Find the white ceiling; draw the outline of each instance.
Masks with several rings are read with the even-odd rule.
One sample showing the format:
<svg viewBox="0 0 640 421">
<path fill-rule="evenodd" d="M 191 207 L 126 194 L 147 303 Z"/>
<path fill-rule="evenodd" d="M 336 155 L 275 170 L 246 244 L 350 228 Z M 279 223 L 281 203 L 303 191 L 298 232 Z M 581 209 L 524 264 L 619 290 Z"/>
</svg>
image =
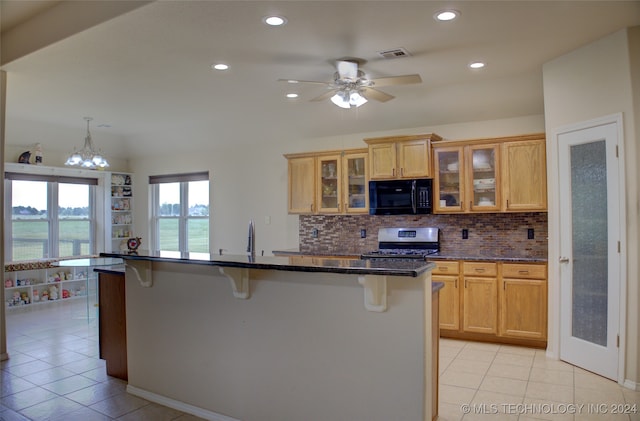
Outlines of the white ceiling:
<svg viewBox="0 0 640 421">
<path fill-rule="evenodd" d="M 196 152 L 214 146 L 245 145 L 291 139 L 394 130 L 461 122 L 543 114 L 542 64 L 625 27 L 640 25 L 640 1 L 464 1 L 460 2 L 410 1 L 164 1 L 153 2 L 2 65 L 8 74 L 7 103 L 7 144 L 33 144 L 25 135 L 33 127 L 48 125 L 79 131 L 74 139 L 39 139 L 46 147 L 68 150 L 82 142 L 85 114 L 95 117 L 91 133 L 107 155 L 124 157 L 147 153 L 171 153 L 177 149 Z M 387 103 L 369 102 L 357 110 L 340 110 L 329 101 L 309 102 L 323 91 L 323 86 L 279 83 L 279 78 L 331 81 L 335 59 L 354 56 L 368 61 L 362 67 L 370 78 L 419 73 L 423 84 L 380 88 L 397 97 Z M 3 25 L 19 26 L 29 16 L 65 19 L 54 13 L 60 2 L 37 2 L 21 15 L 20 4 L 30 2 L 2 0 Z M 433 13 L 448 6 L 461 11 L 460 19 L 446 23 L 434 21 Z M 271 13 L 287 16 L 288 25 L 277 28 L 266 27 L 260 20 Z M 378 51 L 404 47 L 412 57 L 388 60 L 378 56 Z M 226 73 L 214 72 L 209 66 L 222 61 L 232 66 Z M 487 61 L 486 69 L 471 71 L 467 63 L 479 59 Z M 287 101 L 284 93 L 298 91 L 300 99 Z M 104 144 L 103 139 L 122 139 Z M 78 7 L 92 3 L 76 1 Z"/>
</svg>

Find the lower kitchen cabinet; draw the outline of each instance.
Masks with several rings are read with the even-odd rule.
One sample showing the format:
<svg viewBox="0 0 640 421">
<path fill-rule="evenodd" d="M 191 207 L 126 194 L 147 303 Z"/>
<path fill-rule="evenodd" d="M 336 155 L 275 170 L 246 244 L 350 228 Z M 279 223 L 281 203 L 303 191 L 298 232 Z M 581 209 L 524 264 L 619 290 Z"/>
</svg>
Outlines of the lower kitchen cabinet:
<svg viewBox="0 0 640 421">
<path fill-rule="evenodd" d="M 109 376 L 115 377 L 126 381 L 128 377 L 127 352 L 125 278 L 124 274 L 104 273 L 100 272 L 99 278 L 99 357 L 106 361 L 106 371 Z"/>
<path fill-rule="evenodd" d="M 503 264 L 502 287 L 500 293 L 500 336 L 546 340 L 547 336 L 547 292 L 546 265 Z"/>
<path fill-rule="evenodd" d="M 456 261 L 452 262 L 438 261 L 432 273 L 432 278 L 433 282 L 442 282 L 445 286 L 440 290 L 439 297 L 439 323 L 440 329 L 453 330 L 459 330 L 460 326 L 460 302 L 459 279 L 459 263 Z"/>
<path fill-rule="evenodd" d="M 498 299 L 497 281 L 497 263 L 473 262 L 463 262 L 463 275 L 464 279 L 463 298 L 463 332 L 469 332 L 495 334 L 497 333 Z"/>
<path fill-rule="evenodd" d="M 441 336 L 444 337 L 502 343 L 508 343 L 538 347 L 546 347 L 547 331 L 547 264 L 540 264 L 466 261 L 435 261 L 433 276 L 434 282 L 442 282 L 445 286 L 440 291 L 440 304 L 439 315 Z"/>
</svg>

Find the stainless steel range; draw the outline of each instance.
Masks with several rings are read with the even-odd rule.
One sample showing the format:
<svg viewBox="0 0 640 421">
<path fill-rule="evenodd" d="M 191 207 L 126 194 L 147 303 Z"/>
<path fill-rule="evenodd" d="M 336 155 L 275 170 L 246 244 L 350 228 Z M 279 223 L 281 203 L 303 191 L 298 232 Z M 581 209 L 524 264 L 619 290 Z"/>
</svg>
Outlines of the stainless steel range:
<svg viewBox="0 0 640 421">
<path fill-rule="evenodd" d="M 440 247 L 439 238 L 439 228 L 380 228 L 378 234 L 378 250 L 373 251 L 366 253 L 361 256 L 364 259 L 385 258 L 424 259 L 428 256 L 439 252 Z"/>
</svg>

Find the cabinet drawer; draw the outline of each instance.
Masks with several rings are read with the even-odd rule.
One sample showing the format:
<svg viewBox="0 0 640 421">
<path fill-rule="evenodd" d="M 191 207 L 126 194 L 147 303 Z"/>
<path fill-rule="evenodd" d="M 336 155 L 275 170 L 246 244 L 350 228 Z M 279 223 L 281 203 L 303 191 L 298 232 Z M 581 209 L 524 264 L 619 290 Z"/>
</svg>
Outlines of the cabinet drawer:
<svg viewBox="0 0 640 421">
<path fill-rule="evenodd" d="M 503 264 L 502 273 L 503 278 L 513 278 L 536 279 L 546 279 L 546 265 L 526 264 Z"/>
<path fill-rule="evenodd" d="M 433 270 L 432 274 L 453 275 L 457 275 L 459 272 L 459 263 L 456 261 L 433 261 L 437 265 Z"/>
<path fill-rule="evenodd" d="M 497 276 L 497 264 L 489 262 L 463 262 L 463 275 L 482 276 Z"/>
</svg>

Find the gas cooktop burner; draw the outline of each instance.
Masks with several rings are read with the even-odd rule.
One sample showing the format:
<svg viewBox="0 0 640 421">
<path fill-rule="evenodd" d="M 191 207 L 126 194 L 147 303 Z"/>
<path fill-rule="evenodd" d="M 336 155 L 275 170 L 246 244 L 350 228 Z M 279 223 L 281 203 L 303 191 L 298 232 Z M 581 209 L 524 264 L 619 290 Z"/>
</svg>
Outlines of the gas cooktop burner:
<svg viewBox="0 0 640 421">
<path fill-rule="evenodd" d="M 381 228 L 378 233 L 378 243 L 379 249 L 360 256 L 365 259 L 382 258 L 387 258 L 424 259 L 426 256 L 435 254 L 439 252 L 439 230 L 436 228 Z"/>
<path fill-rule="evenodd" d="M 436 254 L 438 250 L 410 249 L 380 249 L 382 250 L 377 250 L 367 253 L 362 256 L 364 258 L 410 258 L 421 259 L 429 255 Z"/>
</svg>

